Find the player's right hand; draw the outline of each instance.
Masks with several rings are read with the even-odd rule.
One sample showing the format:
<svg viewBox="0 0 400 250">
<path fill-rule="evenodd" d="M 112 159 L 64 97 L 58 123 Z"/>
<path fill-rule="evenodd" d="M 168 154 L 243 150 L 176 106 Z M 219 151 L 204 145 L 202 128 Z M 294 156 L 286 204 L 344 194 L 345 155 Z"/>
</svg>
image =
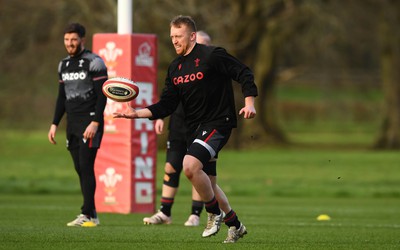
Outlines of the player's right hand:
<svg viewBox="0 0 400 250">
<path fill-rule="evenodd" d="M 113 114 L 113 118 L 118 118 L 133 119 L 138 118 L 138 115 L 136 111 L 133 107 L 131 107 L 129 102 L 127 103 L 127 107 L 125 111 L 126 112 L 114 112 Z"/>
<path fill-rule="evenodd" d="M 55 139 L 57 127 L 56 125 L 52 124 L 48 133 L 48 138 L 49 142 L 55 145 L 56 143 Z"/>
</svg>

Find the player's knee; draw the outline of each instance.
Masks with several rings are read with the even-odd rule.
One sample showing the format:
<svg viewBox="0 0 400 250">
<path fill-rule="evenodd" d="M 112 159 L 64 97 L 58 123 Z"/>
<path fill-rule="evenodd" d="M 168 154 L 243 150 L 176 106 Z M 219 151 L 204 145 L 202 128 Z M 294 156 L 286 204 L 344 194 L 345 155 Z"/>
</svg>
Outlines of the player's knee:
<svg viewBox="0 0 400 250">
<path fill-rule="evenodd" d="M 184 168 L 183 171 L 184 169 L 184 173 L 186 177 L 190 180 L 193 176 L 193 175 L 192 171 L 188 168 Z"/>
<path fill-rule="evenodd" d="M 184 162 L 183 169 L 185 175 L 189 180 L 192 179 L 193 175 L 194 175 L 193 166 L 191 164 L 185 163 Z"/>
<path fill-rule="evenodd" d="M 177 188 L 179 187 L 179 178 L 180 174 L 176 172 L 170 173 L 165 172 L 163 184 L 170 187 Z"/>
<path fill-rule="evenodd" d="M 203 167 L 200 161 L 193 157 L 192 158 L 194 159 L 189 158 L 185 158 L 185 159 L 183 163 L 183 170 L 186 176 L 190 181 L 196 173 L 202 170 L 202 166 Z"/>
<path fill-rule="evenodd" d="M 165 165 L 164 169 L 165 173 L 172 173 L 176 172 L 180 173 L 180 171 L 177 171 L 173 165 L 171 163 L 167 162 Z"/>
</svg>

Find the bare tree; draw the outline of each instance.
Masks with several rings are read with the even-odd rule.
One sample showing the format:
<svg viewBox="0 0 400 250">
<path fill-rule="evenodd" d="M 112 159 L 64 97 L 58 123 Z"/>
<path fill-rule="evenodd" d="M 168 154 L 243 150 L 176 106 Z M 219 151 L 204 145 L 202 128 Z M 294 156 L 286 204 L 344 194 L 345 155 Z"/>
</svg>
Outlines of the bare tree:
<svg viewBox="0 0 400 250">
<path fill-rule="evenodd" d="M 400 70 L 400 32 L 398 26 L 400 22 L 400 5 L 398 1 L 384 0 L 386 1 L 380 1 L 381 5 L 380 22 L 381 52 L 381 66 L 383 89 L 385 97 L 385 111 L 380 134 L 375 144 L 375 148 L 400 149 Z"/>
</svg>

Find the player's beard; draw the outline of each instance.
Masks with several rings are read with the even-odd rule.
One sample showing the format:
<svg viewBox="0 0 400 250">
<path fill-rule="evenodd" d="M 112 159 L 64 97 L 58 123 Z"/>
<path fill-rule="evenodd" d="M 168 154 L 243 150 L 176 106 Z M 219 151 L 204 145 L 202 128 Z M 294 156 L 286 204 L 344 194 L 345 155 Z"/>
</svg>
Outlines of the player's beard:
<svg viewBox="0 0 400 250">
<path fill-rule="evenodd" d="M 68 53 L 71 57 L 73 57 L 79 54 L 80 54 L 80 53 L 82 50 L 82 43 L 80 43 L 76 46 L 68 46 L 66 49 Z"/>
</svg>

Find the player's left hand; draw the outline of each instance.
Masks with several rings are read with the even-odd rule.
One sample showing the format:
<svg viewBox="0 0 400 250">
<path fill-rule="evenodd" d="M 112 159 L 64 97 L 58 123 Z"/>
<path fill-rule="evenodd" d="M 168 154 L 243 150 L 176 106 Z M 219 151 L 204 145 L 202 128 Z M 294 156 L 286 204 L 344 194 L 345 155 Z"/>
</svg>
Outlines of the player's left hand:
<svg viewBox="0 0 400 250">
<path fill-rule="evenodd" d="M 244 107 L 239 111 L 239 115 L 240 115 L 244 114 L 244 118 L 246 119 L 250 119 L 255 117 L 256 115 L 256 111 L 254 106 L 252 105 L 248 105 Z"/>
<path fill-rule="evenodd" d="M 98 124 L 99 126 L 98 122 L 94 122 L 94 121 L 90 123 L 83 134 L 83 138 L 86 140 L 88 139 L 92 139 L 95 135 L 98 129 Z"/>
<path fill-rule="evenodd" d="M 164 125 L 164 121 L 161 119 L 157 119 L 155 123 L 154 127 L 156 134 L 161 135 L 163 132 Z"/>
</svg>

